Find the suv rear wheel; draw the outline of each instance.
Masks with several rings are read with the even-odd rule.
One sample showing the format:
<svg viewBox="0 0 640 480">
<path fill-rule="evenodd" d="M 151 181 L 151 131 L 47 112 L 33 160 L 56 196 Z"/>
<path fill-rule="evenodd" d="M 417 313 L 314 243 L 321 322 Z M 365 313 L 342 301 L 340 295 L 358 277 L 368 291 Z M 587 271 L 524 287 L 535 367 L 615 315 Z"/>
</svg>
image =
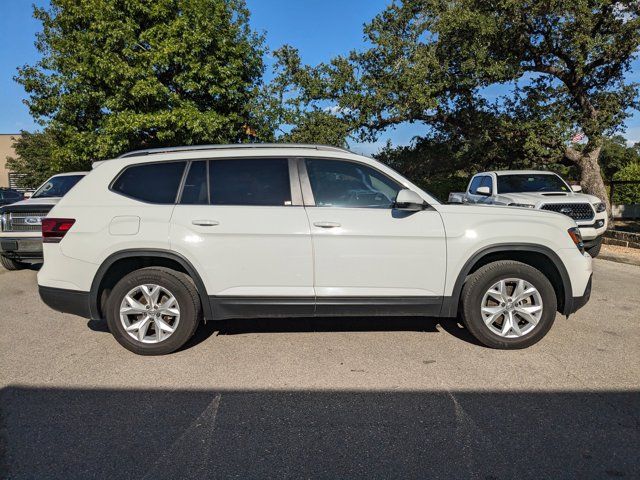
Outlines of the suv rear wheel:
<svg viewBox="0 0 640 480">
<path fill-rule="evenodd" d="M 462 292 L 463 319 L 467 328 L 481 343 L 492 348 L 509 349 L 525 348 L 536 343 L 546 335 L 555 320 L 557 301 L 553 287 L 545 275 L 538 270 L 524 263 L 513 261 L 498 261 L 481 267 L 467 279 Z"/>
<path fill-rule="evenodd" d="M 150 267 L 134 271 L 121 279 L 113 289 L 107 301 L 106 311 L 109 329 L 119 343 L 132 352 L 143 355 L 159 355 L 171 353 L 181 347 L 193 336 L 202 316 L 201 306 L 197 291 L 188 275 L 167 268 L 157 267 Z"/>
</svg>

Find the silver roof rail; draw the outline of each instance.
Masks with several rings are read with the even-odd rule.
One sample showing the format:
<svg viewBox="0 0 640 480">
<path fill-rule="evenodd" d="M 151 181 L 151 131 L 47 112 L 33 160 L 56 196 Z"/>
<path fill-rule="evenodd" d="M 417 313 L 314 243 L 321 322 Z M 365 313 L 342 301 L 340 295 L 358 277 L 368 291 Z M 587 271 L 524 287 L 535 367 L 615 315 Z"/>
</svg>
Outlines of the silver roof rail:
<svg viewBox="0 0 640 480">
<path fill-rule="evenodd" d="M 132 151 L 123 154 L 116 158 L 124 158 L 157 154 L 184 152 L 213 150 L 234 149 L 249 149 L 272 148 L 311 149 L 326 151 L 331 151 L 347 153 L 352 153 L 347 149 L 326 145 L 301 144 L 275 143 L 255 143 L 251 144 L 229 144 L 182 146 L 174 147 L 165 147 Z"/>
</svg>

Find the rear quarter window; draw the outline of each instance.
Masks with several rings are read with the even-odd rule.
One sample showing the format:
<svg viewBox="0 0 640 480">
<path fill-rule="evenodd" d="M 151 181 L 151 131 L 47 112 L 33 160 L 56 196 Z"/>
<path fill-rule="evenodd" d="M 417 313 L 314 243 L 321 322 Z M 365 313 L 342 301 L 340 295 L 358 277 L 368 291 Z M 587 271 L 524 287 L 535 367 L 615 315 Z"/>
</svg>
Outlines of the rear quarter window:
<svg viewBox="0 0 640 480">
<path fill-rule="evenodd" d="M 111 187 L 112 191 L 143 202 L 158 204 L 175 204 L 178 190 L 186 164 L 184 161 L 171 162 L 142 164 L 129 166 L 116 178 Z"/>
</svg>

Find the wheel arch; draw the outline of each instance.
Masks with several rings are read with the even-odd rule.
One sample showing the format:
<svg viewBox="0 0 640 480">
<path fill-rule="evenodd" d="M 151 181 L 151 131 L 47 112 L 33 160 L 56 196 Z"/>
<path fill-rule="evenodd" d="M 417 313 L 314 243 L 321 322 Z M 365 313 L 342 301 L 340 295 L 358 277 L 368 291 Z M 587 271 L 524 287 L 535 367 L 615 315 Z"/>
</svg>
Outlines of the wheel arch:
<svg viewBox="0 0 640 480">
<path fill-rule="evenodd" d="M 91 318 L 98 319 L 104 318 L 103 306 L 110 290 L 120 278 L 130 272 L 144 267 L 157 266 L 167 267 L 185 273 L 193 280 L 201 302 L 205 321 L 213 319 L 212 311 L 205 285 L 194 266 L 183 256 L 176 252 L 158 249 L 129 249 L 114 253 L 107 257 L 99 267 L 93 280 L 89 294 L 89 305 Z"/>
<path fill-rule="evenodd" d="M 457 276 L 451 296 L 444 298 L 441 313 L 442 317 L 453 317 L 457 316 L 462 289 L 468 276 L 483 266 L 498 260 L 514 260 L 527 264 L 541 271 L 550 281 L 556 294 L 559 312 L 566 314 L 571 311 L 573 300 L 571 283 L 569 275 L 560 257 L 552 250 L 546 246 L 533 244 L 521 244 L 504 244 L 492 245 L 479 250 L 468 259 Z"/>
</svg>

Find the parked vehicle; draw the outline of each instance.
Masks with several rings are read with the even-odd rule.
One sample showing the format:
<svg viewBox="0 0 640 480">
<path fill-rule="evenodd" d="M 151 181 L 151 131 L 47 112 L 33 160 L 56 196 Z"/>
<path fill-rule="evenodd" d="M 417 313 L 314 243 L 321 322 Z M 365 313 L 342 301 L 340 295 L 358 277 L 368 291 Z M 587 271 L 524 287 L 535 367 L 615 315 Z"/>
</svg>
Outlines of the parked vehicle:
<svg viewBox="0 0 640 480">
<path fill-rule="evenodd" d="M 114 338 L 129 350 L 144 355 L 167 354 L 185 345 L 201 321 L 235 318 L 362 315 L 396 316 L 401 315 L 456 317 L 459 309 L 470 332 L 486 346 L 508 349 L 528 347 L 541 339 L 553 325 L 557 310 L 569 316 L 590 299 L 592 260 L 584 251 L 577 225 L 571 218 L 539 210 L 444 205 L 393 170 L 376 161 L 339 148 L 297 145 L 237 145 L 149 150 L 129 153 L 117 159 L 101 162 L 43 219 L 44 265 L 38 274 L 39 292 L 45 303 L 59 311 L 107 321 Z"/>
<path fill-rule="evenodd" d="M 14 189 L 8 188 L 0 188 L 0 205 L 7 205 L 24 199 L 24 194 Z"/>
<path fill-rule="evenodd" d="M 24 268 L 31 264 L 43 263 L 41 221 L 51 209 L 76 183 L 85 176 L 87 172 L 72 172 L 52 176 L 45 182 L 28 198 L 6 206 L 0 207 L 0 262 L 7 270 L 16 270 Z"/>
<path fill-rule="evenodd" d="M 508 170 L 506 171 L 484 172 L 473 175 L 465 193 L 456 192 L 449 194 L 449 203 L 469 203 L 493 205 L 504 205 L 516 207 L 546 210 L 560 213 L 568 216 L 575 220 L 580 230 L 586 251 L 594 258 L 599 254 L 602 242 L 602 237 L 607 228 L 608 218 L 605 205 L 598 197 L 581 193 L 581 186 L 570 186 L 556 173 L 545 171 L 524 171 Z"/>
</svg>

